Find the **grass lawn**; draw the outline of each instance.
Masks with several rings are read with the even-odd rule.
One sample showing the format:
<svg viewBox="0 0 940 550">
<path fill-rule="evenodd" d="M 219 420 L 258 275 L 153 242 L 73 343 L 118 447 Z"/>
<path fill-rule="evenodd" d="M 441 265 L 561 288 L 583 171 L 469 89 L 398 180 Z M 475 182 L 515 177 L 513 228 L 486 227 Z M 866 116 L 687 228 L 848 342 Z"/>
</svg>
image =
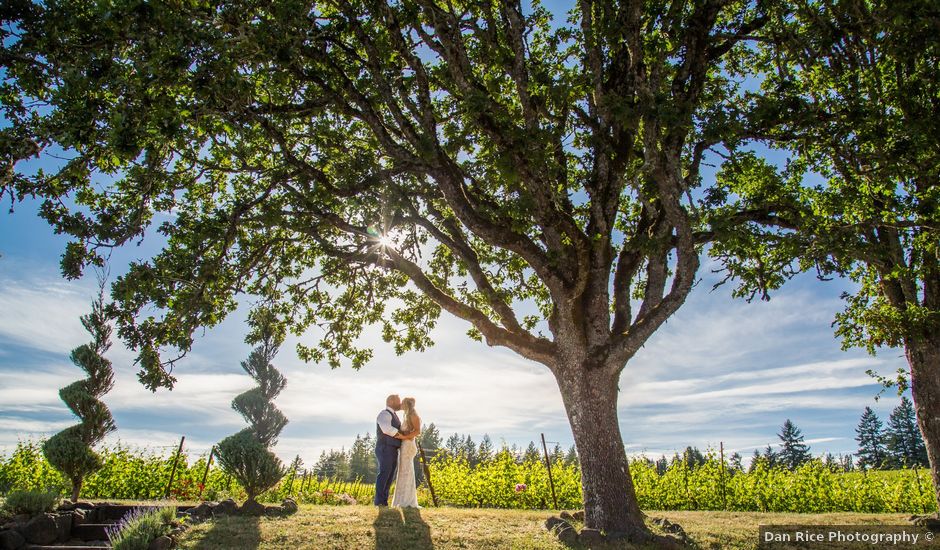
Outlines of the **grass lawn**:
<svg viewBox="0 0 940 550">
<path fill-rule="evenodd" d="M 298 514 L 284 518 L 256 518 L 226 517 L 194 526 L 183 537 L 180 548 L 196 550 L 265 549 L 366 549 L 389 550 L 466 549 L 566 549 L 543 528 L 544 520 L 553 512 L 487 509 L 432 508 L 402 512 L 396 508 L 380 509 L 369 506 L 327 506 L 301 505 Z M 802 514 L 735 512 L 666 512 L 646 511 L 649 518 L 664 517 L 681 525 L 701 549 L 756 549 L 759 524 L 907 524 L 908 514 L 871 514 L 837 513 L 812 515 Z M 630 549 L 636 547 L 623 543 L 611 543 L 603 548 Z"/>
</svg>

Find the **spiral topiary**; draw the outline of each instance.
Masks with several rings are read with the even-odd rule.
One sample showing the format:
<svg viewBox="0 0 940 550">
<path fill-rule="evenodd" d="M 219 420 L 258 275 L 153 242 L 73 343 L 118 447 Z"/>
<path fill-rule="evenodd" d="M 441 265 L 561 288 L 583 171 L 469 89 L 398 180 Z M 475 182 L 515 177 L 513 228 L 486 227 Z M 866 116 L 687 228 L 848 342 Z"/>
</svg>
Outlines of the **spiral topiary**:
<svg viewBox="0 0 940 550">
<path fill-rule="evenodd" d="M 75 348 L 71 354 L 72 362 L 89 374 L 87 378 L 75 382 L 61 389 L 59 393 L 61 400 L 82 421 L 50 437 L 42 446 L 43 453 L 50 464 L 68 478 L 72 485 L 72 502 L 77 501 L 85 477 L 99 469 L 103 462 L 92 447 L 100 442 L 109 433 L 116 429 L 112 414 L 100 398 L 113 388 L 113 372 L 110 361 L 103 356 L 110 347 L 111 328 L 107 321 L 102 291 L 93 305 L 91 313 L 81 317 L 82 326 L 93 336 L 93 341 Z"/>
<path fill-rule="evenodd" d="M 279 331 L 272 314 L 268 311 L 255 311 L 251 320 L 257 327 L 247 341 L 260 343 L 241 364 L 242 368 L 257 381 L 258 386 L 234 398 L 231 406 L 249 422 L 249 427 L 222 440 L 217 447 L 217 454 L 220 466 L 238 481 L 246 491 L 248 501 L 254 502 L 257 495 L 276 485 L 286 472 L 281 460 L 269 449 L 276 444 L 277 437 L 287 422 L 286 418 L 271 402 L 283 389 L 287 381 L 271 363 L 284 337 L 283 331 Z"/>
</svg>

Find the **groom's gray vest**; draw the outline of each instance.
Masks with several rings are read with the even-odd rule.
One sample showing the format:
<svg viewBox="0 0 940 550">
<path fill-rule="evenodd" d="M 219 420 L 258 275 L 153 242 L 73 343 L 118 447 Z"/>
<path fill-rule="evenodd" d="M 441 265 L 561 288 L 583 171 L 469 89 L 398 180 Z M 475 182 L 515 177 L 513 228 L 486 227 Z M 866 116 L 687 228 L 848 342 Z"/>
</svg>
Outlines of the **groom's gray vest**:
<svg viewBox="0 0 940 550">
<path fill-rule="evenodd" d="M 398 448 L 401 448 L 401 440 L 387 435 L 382 431 L 380 426 L 376 422 L 377 430 L 376 445 L 378 446 L 385 445 Z M 397 429 L 401 429 L 401 425 L 400 421 L 396 415 L 392 413 L 391 416 L 391 425 Z"/>
</svg>

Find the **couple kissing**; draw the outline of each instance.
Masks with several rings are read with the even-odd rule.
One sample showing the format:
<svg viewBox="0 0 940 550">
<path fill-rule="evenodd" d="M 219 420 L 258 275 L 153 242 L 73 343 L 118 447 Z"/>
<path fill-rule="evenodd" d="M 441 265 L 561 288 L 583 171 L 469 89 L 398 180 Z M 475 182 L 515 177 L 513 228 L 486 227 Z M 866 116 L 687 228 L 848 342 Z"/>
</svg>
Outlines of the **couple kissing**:
<svg viewBox="0 0 940 550">
<path fill-rule="evenodd" d="M 397 394 L 387 396 L 386 407 L 377 415 L 376 453 L 378 468 L 376 480 L 374 503 L 377 506 L 388 506 L 389 492 L 394 479 L 395 490 L 391 506 L 419 508 L 416 493 L 416 482 L 414 468 L 414 458 L 417 453 L 415 438 L 420 434 L 421 420 L 415 409 L 415 399 L 409 396 L 402 400 Z M 403 420 L 399 419 L 396 411 L 405 411 Z"/>
</svg>

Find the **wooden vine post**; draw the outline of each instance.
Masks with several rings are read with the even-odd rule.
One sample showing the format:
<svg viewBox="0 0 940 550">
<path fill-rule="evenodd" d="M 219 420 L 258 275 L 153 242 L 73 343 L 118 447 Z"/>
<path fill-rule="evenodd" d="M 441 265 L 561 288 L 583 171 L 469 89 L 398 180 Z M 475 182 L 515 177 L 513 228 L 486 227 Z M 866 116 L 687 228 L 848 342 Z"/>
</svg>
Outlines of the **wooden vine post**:
<svg viewBox="0 0 940 550">
<path fill-rule="evenodd" d="M 549 480 L 554 507 L 553 509 L 557 510 L 558 506 L 554 483 L 553 478 L 550 458 L 547 451 L 547 447 L 545 438 L 544 433 L 541 433 L 541 438 Z"/>
<path fill-rule="evenodd" d="M 429 467 L 424 450 L 419 441 L 415 438 L 415 442 L 418 448 L 421 459 L 421 461 L 424 472 L 432 498 L 435 508 L 439 505 L 433 487 Z"/>
<path fill-rule="evenodd" d="M 199 495 L 198 499 L 201 500 L 202 496 L 208 477 L 210 469 L 213 460 L 215 449 L 214 445 L 210 450 L 204 474 L 199 490 Z"/>
<path fill-rule="evenodd" d="M 179 447 L 174 459 L 168 484 L 165 491 L 164 498 L 169 498 L 172 485 L 175 475 L 177 469 L 177 465 L 181 454 L 185 439 L 185 436 L 182 436 L 180 442 Z"/>
</svg>

